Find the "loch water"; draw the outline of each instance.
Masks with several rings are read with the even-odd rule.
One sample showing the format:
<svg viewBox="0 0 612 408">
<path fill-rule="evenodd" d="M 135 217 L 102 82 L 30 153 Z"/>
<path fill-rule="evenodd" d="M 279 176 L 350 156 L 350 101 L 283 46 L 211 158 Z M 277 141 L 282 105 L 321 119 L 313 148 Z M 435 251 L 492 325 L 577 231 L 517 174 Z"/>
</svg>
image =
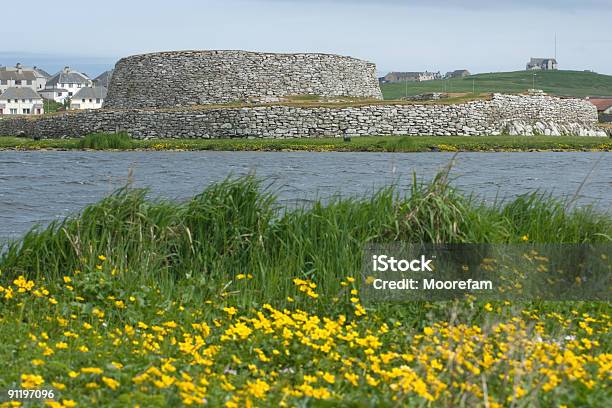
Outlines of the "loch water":
<svg viewBox="0 0 612 408">
<path fill-rule="evenodd" d="M 149 188 L 151 197 L 185 200 L 202 191 L 209 185 L 229 177 L 253 173 L 264 180 L 264 185 L 277 195 L 280 203 L 289 206 L 306 204 L 316 199 L 326 200 L 336 195 L 349 196 L 362 196 L 391 183 L 397 184 L 400 190 L 408 191 L 414 173 L 420 181 L 426 182 L 447 165 L 454 155 L 450 153 L 373 153 L 250 152 L 164 152 L 0 151 L 0 242 L 17 238 L 35 225 L 44 225 L 53 220 L 77 213 L 87 205 L 95 202 L 127 183 L 129 173 L 135 186 Z M 488 202 L 511 199 L 519 195 L 536 191 L 546 192 L 559 197 L 572 197 L 579 191 L 576 205 L 592 205 L 605 212 L 612 206 L 612 153 L 592 152 L 540 152 L 514 153 L 458 153 L 451 173 L 452 184 L 467 193 L 471 193 Z"/>
</svg>

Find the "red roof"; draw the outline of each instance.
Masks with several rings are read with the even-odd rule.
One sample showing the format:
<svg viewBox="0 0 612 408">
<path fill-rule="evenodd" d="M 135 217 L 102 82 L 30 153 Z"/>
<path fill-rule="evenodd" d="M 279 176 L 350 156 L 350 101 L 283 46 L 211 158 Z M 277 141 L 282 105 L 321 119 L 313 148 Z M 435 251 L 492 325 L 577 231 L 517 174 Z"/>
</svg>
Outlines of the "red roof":
<svg viewBox="0 0 612 408">
<path fill-rule="evenodd" d="M 590 98 L 589 100 L 592 104 L 596 106 L 598 111 L 603 111 L 611 107 L 612 107 L 612 98 L 601 98 L 603 99 L 597 98 Z"/>
</svg>

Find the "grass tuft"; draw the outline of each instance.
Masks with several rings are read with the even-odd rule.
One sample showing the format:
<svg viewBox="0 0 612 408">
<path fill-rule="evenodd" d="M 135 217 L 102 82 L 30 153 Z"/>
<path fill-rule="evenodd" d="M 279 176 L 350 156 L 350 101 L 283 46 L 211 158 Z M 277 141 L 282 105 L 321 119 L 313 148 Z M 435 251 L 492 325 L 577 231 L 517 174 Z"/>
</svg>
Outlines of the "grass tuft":
<svg viewBox="0 0 612 408">
<path fill-rule="evenodd" d="M 122 150 L 134 148 L 134 142 L 130 136 L 126 133 L 95 133 L 85 136 L 83 139 L 79 140 L 78 147 L 82 149 L 93 149 L 98 150 L 117 149 Z"/>
</svg>

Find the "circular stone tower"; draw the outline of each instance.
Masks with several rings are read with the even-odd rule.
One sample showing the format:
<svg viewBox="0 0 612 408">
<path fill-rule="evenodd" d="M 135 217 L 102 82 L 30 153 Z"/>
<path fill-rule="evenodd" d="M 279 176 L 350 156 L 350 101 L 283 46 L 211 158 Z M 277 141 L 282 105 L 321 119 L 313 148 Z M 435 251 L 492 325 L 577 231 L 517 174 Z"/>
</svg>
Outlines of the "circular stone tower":
<svg viewBox="0 0 612 408">
<path fill-rule="evenodd" d="M 354 58 L 328 54 L 285 54 L 238 51 L 177 51 L 137 55 L 124 58 L 117 62 L 104 104 L 104 108 L 162 108 L 194 105 L 217 104 L 261 98 L 278 98 L 301 95 L 316 95 L 324 97 L 354 97 L 382 99 L 377 77 L 375 64 Z"/>
</svg>

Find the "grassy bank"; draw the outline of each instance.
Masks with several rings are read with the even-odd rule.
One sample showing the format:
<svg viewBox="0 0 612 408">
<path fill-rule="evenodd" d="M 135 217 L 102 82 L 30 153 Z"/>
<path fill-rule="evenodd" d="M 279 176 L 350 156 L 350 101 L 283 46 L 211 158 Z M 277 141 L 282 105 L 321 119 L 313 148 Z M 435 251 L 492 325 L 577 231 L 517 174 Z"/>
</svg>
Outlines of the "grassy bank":
<svg viewBox="0 0 612 408">
<path fill-rule="evenodd" d="M 10 137 L 0 137 L 0 149 L 31 150 L 57 149 L 62 150 L 80 150 L 84 149 L 107 150 L 183 150 L 190 151 L 207 150 L 230 151 L 344 151 L 367 152 L 418 152 L 441 151 L 529 151 L 533 150 L 552 151 L 612 151 L 612 141 L 608 138 L 597 137 L 513 136 L 375 136 L 355 137 L 348 143 L 339 138 L 289 139 L 172 139 L 138 140 L 130 139 L 127 135 L 95 134 L 82 139 L 54 139 L 38 140 Z"/>
<path fill-rule="evenodd" d="M 357 278 L 363 243 L 403 240 L 413 242 L 611 242 L 612 217 L 584 209 L 567 210 L 572 206 L 544 196 L 528 195 L 505 204 L 486 206 L 449 188 L 444 173 L 429 185 L 415 184 L 410 192 L 399 192 L 390 187 L 368 197 L 339 200 L 302 209 L 283 210 L 254 178 L 224 181 L 183 203 L 146 200 L 144 191 L 126 188 L 83 210 L 82 215 L 30 232 L 0 257 L 0 359 L 10 365 L 0 373 L 0 388 L 54 387 L 65 406 L 119 406 L 137 403 L 143 406 L 171 406 L 207 403 L 211 406 L 390 406 L 606 406 L 611 378 L 610 303 L 483 303 L 468 301 L 362 306 Z"/>
<path fill-rule="evenodd" d="M 589 72 L 557 70 L 559 71 L 521 71 L 477 74 L 462 78 L 417 82 L 386 84 L 380 85 L 385 99 L 398 99 L 408 95 L 414 95 L 433 92 L 464 93 L 518 93 L 525 92 L 534 86 L 534 73 L 535 75 L 535 89 L 541 89 L 552 95 L 581 97 L 593 95 L 612 95 L 612 76 Z"/>
</svg>

